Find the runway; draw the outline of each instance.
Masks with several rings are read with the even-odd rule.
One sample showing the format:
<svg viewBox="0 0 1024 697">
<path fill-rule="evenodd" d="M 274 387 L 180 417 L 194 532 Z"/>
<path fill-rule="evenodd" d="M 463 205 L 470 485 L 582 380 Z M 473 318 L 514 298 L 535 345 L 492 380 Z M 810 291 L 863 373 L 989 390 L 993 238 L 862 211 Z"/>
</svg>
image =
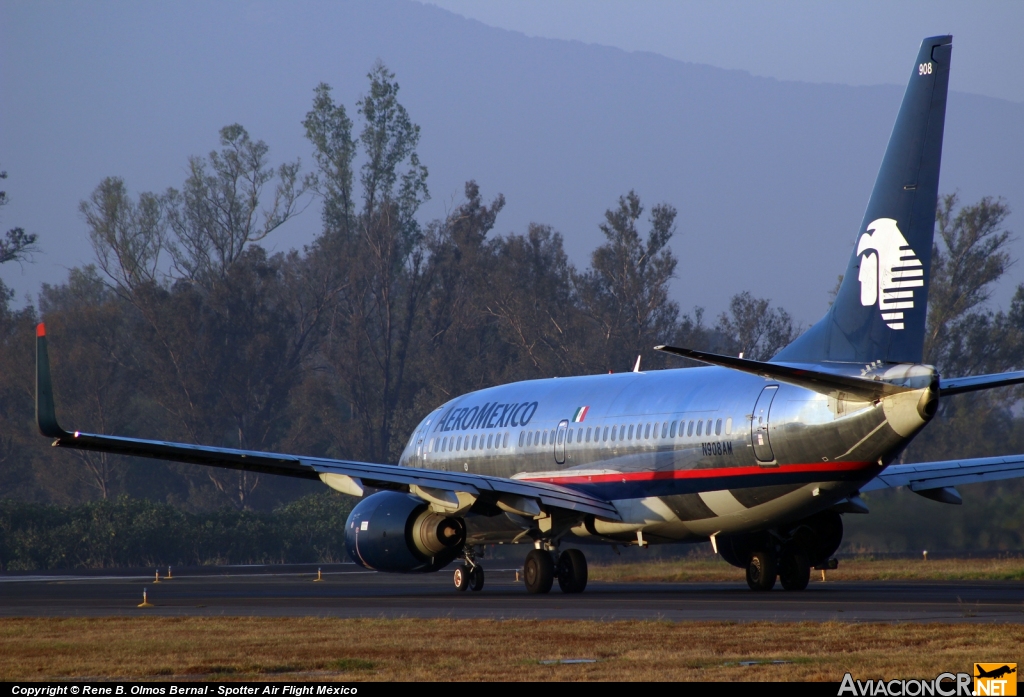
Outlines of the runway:
<svg viewBox="0 0 1024 697">
<path fill-rule="evenodd" d="M 1024 622 L 1024 584 L 1017 582 L 813 582 L 805 592 L 754 593 L 739 579 L 734 583 L 590 583 L 582 595 L 564 595 L 555 587 L 548 596 L 528 595 L 522 583 L 515 580 L 515 571 L 488 568 L 485 587 L 480 593 L 455 591 L 449 571 L 412 576 L 373 573 L 351 564 L 323 566 L 323 581 L 315 583 L 316 567 L 214 567 L 174 570 L 174 579 L 153 583 L 154 578 L 139 571 L 49 574 L 0 574 L 0 617 L 33 616 L 281 616 L 533 619 L 715 621 L 968 622 Z M 139 609 L 144 587 L 154 608 Z"/>
</svg>

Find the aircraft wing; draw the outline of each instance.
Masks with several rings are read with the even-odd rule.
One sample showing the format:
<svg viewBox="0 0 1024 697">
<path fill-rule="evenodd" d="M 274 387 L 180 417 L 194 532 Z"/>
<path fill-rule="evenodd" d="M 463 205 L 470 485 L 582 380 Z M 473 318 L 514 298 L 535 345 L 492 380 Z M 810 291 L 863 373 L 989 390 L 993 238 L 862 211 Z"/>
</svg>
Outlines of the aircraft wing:
<svg viewBox="0 0 1024 697">
<path fill-rule="evenodd" d="M 879 475 L 861 488 L 861 493 L 875 490 L 903 486 L 926 497 L 948 503 L 960 503 L 960 497 L 953 487 L 958 485 L 994 481 L 1024 477 L 1024 455 L 1005 456 L 919 463 L 889 466 Z"/>
<path fill-rule="evenodd" d="M 60 426 L 56 418 L 44 324 L 39 324 L 37 330 L 36 407 L 38 427 L 43 435 L 54 439 L 52 446 L 111 453 L 311 479 L 320 479 L 329 484 L 341 484 L 341 489 L 360 496 L 364 487 L 410 491 L 430 502 L 444 506 L 459 507 L 463 499 L 459 492 L 472 498 L 483 498 L 501 509 L 526 515 L 539 514 L 541 506 L 591 514 L 610 520 L 621 520 L 612 503 L 585 493 L 550 483 L 523 481 L 490 476 L 399 466 L 206 446 L 67 431 Z"/>
</svg>

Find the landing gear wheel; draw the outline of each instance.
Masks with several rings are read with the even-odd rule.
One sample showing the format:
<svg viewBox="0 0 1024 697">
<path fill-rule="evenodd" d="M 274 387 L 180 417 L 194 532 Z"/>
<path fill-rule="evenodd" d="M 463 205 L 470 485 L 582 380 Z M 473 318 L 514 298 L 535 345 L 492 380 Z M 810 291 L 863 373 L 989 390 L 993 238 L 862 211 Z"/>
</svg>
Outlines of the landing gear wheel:
<svg viewBox="0 0 1024 697">
<path fill-rule="evenodd" d="M 559 586 L 563 593 L 581 593 L 585 589 L 588 578 L 588 566 L 584 555 L 579 549 L 568 549 L 560 555 L 557 567 L 557 575 Z"/>
<path fill-rule="evenodd" d="M 484 586 L 484 570 L 482 566 L 477 565 L 470 570 L 468 574 L 469 578 L 469 589 L 475 592 L 482 590 Z"/>
<path fill-rule="evenodd" d="M 470 586 L 471 581 L 470 576 L 470 569 L 466 566 L 461 564 L 455 568 L 454 575 L 454 582 L 455 586 L 458 591 L 466 591 Z"/>
<path fill-rule="evenodd" d="M 758 591 L 769 591 L 774 587 L 777 575 L 775 556 L 769 552 L 759 551 L 752 555 L 747 567 L 746 576 L 747 583 L 751 590 Z"/>
<path fill-rule="evenodd" d="M 554 564 L 551 554 L 543 550 L 535 549 L 529 552 L 524 563 L 524 579 L 527 591 L 532 594 L 544 594 L 550 592 L 554 579 Z"/>
<path fill-rule="evenodd" d="M 806 555 L 801 550 L 787 550 L 782 557 L 779 569 L 779 578 L 784 589 L 788 591 L 800 591 L 807 588 L 810 576 L 810 564 Z"/>
</svg>

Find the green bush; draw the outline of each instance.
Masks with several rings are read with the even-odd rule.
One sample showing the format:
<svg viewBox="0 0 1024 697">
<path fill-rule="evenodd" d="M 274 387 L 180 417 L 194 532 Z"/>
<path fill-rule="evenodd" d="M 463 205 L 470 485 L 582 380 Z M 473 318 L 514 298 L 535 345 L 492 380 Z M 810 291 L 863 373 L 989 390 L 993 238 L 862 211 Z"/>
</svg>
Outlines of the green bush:
<svg viewBox="0 0 1024 697">
<path fill-rule="evenodd" d="M 352 506 L 351 498 L 324 492 L 302 498 L 268 513 L 224 509 L 206 514 L 190 514 L 169 505 L 126 496 L 67 507 L 24 503 L 8 499 L 0 500 L 0 570 L 33 570 L 67 568 L 102 568 L 176 565 L 338 562 L 347 558 L 344 549 L 344 525 Z"/>
</svg>

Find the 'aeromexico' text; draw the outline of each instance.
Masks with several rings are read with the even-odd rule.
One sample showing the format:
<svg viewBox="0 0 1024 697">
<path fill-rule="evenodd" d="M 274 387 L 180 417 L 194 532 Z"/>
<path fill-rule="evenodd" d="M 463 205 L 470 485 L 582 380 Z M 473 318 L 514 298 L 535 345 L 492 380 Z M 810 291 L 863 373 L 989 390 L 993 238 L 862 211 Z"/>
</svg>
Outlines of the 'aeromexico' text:
<svg viewBox="0 0 1024 697">
<path fill-rule="evenodd" d="M 468 408 L 452 408 L 441 418 L 434 430 L 444 432 L 456 430 L 484 429 L 526 426 L 531 421 L 538 407 L 538 401 L 507 404 L 499 403 L 486 403 L 481 407 L 476 406 Z"/>
</svg>

